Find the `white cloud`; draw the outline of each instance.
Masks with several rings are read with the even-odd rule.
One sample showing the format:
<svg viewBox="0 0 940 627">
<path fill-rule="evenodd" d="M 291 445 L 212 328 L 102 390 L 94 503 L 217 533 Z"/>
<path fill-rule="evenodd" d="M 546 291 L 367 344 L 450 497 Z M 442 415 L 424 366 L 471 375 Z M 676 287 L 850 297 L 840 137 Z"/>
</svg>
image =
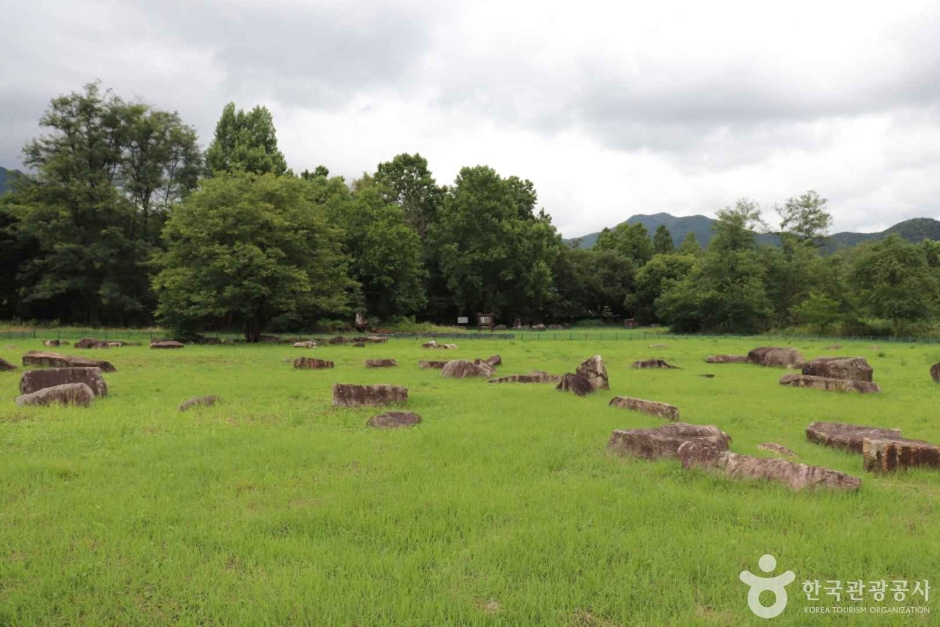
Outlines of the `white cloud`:
<svg viewBox="0 0 940 627">
<path fill-rule="evenodd" d="M 353 177 L 400 152 L 420 152 L 428 158 L 439 182 L 450 183 L 461 166 L 482 164 L 535 181 L 542 203 L 566 236 L 580 235 L 621 221 L 635 213 L 710 214 L 741 196 L 756 198 L 771 215 L 773 203 L 812 188 L 829 198 L 838 230 L 880 229 L 912 216 L 938 216 L 940 183 L 940 7 L 934 3 L 794 2 L 774 5 L 751 2 L 571 3 L 470 1 L 452 3 L 394 2 L 349 3 L 284 0 L 263 3 L 204 0 L 186 4 L 102 1 L 25 4 L 10 19 L 0 51 L 16 70 L 0 77 L 0 164 L 18 166 L 21 144 L 37 132 L 35 123 L 48 99 L 98 77 L 123 97 L 140 97 L 159 106 L 179 110 L 208 143 L 221 106 L 231 99 L 244 108 L 265 103 L 274 113 L 282 148 L 295 171 L 325 163 L 333 172 Z"/>
</svg>

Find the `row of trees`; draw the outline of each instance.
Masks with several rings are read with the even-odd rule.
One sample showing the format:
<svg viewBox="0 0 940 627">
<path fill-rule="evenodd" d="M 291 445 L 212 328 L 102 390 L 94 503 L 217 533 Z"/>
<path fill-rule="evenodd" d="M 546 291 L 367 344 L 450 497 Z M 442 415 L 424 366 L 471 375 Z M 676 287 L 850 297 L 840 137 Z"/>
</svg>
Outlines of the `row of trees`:
<svg viewBox="0 0 940 627">
<path fill-rule="evenodd" d="M 362 311 L 384 323 L 411 317 L 449 323 L 457 316 L 492 311 L 502 320 L 565 321 L 634 317 L 643 323 L 661 322 L 683 331 L 755 332 L 775 326 L 812 325 L 822 330 L 860 323 L 861 316 L 889 319 L 895 331 L 934 315 L 940 252 L 931 241 L 917 246 L 893 238 L 824 258 L 818 251 L 831 222 L 824 200 L 811 191 L 779 206 L 781 247 L 757 247 L 754 233 L 766 229 L 757 205 L 745 200 L 719 212 L 713 240 L 704 252 L 691 236 L 677 248 L 665 226 L 650 237 L 643 225 L 622 225 L 601 233 L 593 250 L 566 247 L 539 202 L 533 182 L 480 166 L 463 168 L 451 186 L 438 185 L 421 155 L 401 154 L 349 184 L 323 166 L 295 174 L 278 148 L 272 116 L 262 106 L 246 112 L 227 105 L 205 153 L 199 149 L 196 133 L 176 115 L 139 102 L 128 102 L 94 85 L 54 100 L 40 122 L 48 133 L 25 146 L 25 163 L 33 172 L 0 200 L 0 261 L 11 270 L 0 277 L 0 316 L 115 325 L 144 324 L 156 319 L 182 336 L 213 328 L 242 328 L 248 340 L 257 340 L 265 329 L 306 329 Z"/>
</svg>

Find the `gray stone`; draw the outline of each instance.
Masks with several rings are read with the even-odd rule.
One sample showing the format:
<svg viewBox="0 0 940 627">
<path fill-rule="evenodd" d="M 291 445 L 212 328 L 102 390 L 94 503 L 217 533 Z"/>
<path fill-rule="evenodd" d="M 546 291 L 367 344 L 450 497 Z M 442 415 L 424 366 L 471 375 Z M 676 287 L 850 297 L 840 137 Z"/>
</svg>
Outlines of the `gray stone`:
<svg viewBox="0 0 940 627">
<path fill-rule="evenodd" d="M 575 371 L 576 374 L 586 379 L 594 390 L 609 390 L 609 383 L 608 374 L 603 360 L 600 355 L 596 355 L 582 362 Z"/>
<path fill-rule="evenodd" d="M 711 355 L 706 358 L 706 363 L 716 364 L 729 363 L 748 363 L 749 361 L 747 356 L 739 355 Z"/>
<path fill-rule="evenodd" d="M 729 478 L 767 480 L 777 482 L 795 490 L 822 488 L 845 490 L 857 490 L 861 483 L 861 479 L 826 468 L 806 465 L 777 458 L 760 458 L 733 453 L 729 451 L 721 451 L 714 447 L 698 442 L 687 442 L 680 446 L 677 453 L 685 469 L 694 468 L 714 469 L 720 471 Z"/>
<path fill-rule="evenodd" d="M 807 439 L 811 442 L 857 454 L 863 454 L 863 439 L 921 442 L 914 440 L 905 440 L 900 429 L 877 428 L 851 424 L 828 422 L 813 422 L 805 430 Z"/>
<path fill-rule="evenodd" d="M 177 341 L 167 340 L 161 340 L 159 341 L 153 341 L 149 344 L 151 349 L 180 349 L 185 348 L 183 344 Z"/>
<path fill-rule="evenodd" d="M 364 361 L 364 365 L 368 368 L 376 368 L 397 367 L 398 365 L 395 359 L 368 359 Z"/>
<path fill-rule="evenodd" d="M 73 368 L 55 368 L 24 371 L 19 384 L 20 394 L 30 394 L 43 389 L 68 384 L 84 384 L 90 388 L 95 396 L 107 396 L 108 388 L 104 380 L 100 369 L 93 367 L 77 367 Z"/>
<path fill-rule="evenodd" d="M 562 378 L 560 375 L 552 375 L 544 372 L 534 371 L 530 374 L 515 374 L 488 380 L 488 383 L 520 383 L 524 384 L 537 383 L 547 383 L 558 384 Z"/>
<path fill-rule="evenodd" d="M 940 468 L 940 447 L 924 442 L 907 440 L 864 438 L 862 446 L 863 464 L 866 471 L 879 473 L 921 467 L 936 469 Z"/>
<path fill-rule="evenodd" d="M 419 360 L 418 364 L 420 369 L 435 369 L 440 370 L 449 362 L 445 361 L 422 360 Z"/>
<path fill-rule="evenodd" d="M 772 347 L 758 347 L 748 352 L 748 361 L 753 364 L 770 367 L 788 367 L 797 365 L 803 363 L 803 359 L 800 353 L 795 348 Z"/>
<path fill-rule="evenodd" d="M 109 344 L 107 341 L 99 340 L 92 338 L 84 338 L 74 344 L 75 348 L 84 349 L 105 349 L 109 348 Z"/>
<path fill-rule="evenodd" d="M 789 374 L 783 376 L 778 383 L 792 387 L 798 387 L 818 389 L 827 391 L 844 392 L 857 392 L 862 394 L 877 393 L 881 392 L 880 386 L 872 382 L 830 378 L 815 376 Z"/>
<path fill-rule="evenodd" d="M 199 397 L 193 398 L 186 401 L 179 406 L 178 410 L 182 412 L 197 407 L 210 407 L 215 405 L 218 400 L 218 396 L 213 395 Z"/>
<path fill-rule="evenodd" d="M 489 377 L 493 375 L 495 371 L 492 367 L 484 363 L 478 364 L 465 360 L 452 360 L 447 363 L 440 372 L 443 377 L 454 378 Z"/>
<path fill-rule="evenodd" d="M 293 367 L 297 369 L 323 369 L 334 368 L 334 361 L 325 360 L 307 357 L 299 357 L 293 361 Z"/>
<path fill-rule="evenodd" d="M 825 358 L 818 358 L 802 364 L 802 374 L 812 376 L 870 382 L 873 378 L 873 370 L 864 357 L 829 357 Z"/>
<path fill-rule="evenodd" d="M 84 407 L 90 406 L 94 400 L 95 396 L 92 390 L 85 383 L 68 383 L 56 386 L 44 388 L 34 392 L 17 397 L 15 401 L 17 406 L 43 406 L 53 404 L 70 405 Z"/>
<path fill-rule="evenodd" d="M 367 426 L 375 428 L 396 428 L 413 426 L 422 422 L 421 416 L 413 412 L 391 411 L 376 416 L 372 418 L 367 422 Z"/>
<path fill-rule="evenodd" d="M 729 435 L 714 426 L 695 425 L 679 422 L 674 422 L 656 428 L 621 430 L 617 430 L 612 433 L 607 447 L 610 452 L 622 455 L 630 455 L 646 459 L 675 458 L 681 445 L 691 441 L 703 443 L 719 450 L 727 450 L 732 438 Z"/>
<path fill-rule="evenodd" d="M 679 410 L 676 406 L 664 403 L 629 397 L 622 397 L 618 396 L 613 398 L 608 404 L 611 406 L 636 411 L 652 415 L 669 420 L 674 422 L 679 420 Z"/>
<path fill-rule="evenodd" d="M 31 351 L 22 357 L 22 362 L 24 366 L 35 366 L 59 368 L 80 367 L 97 367 L 103 372 L 116 372 L 116 368 L 109 362 L 105 361 L 76 356 L 57 354 L 59 353 L 36 351 Z"/>
<path fill-rule="evenodd" d="M 648 359 L 634 362 L 632 365 L 633 368 L 640 369 L 660 368 L 663 369 L 678 369 L 678 367 L 668 364 L 665 360 L 659 359 Z"/>
<path fill-rule="evenodd" d="M 557 390 L 570 392 L 578 396 L 585 396 L 595 392 L 596 390 L 589 380 L 583 376 L 575 373 L 568 373 L 563 375 L 559 383 L 556 388 Z"/>
<path fill-rule="evenodd" d="M 11 371 L 16 369 L 16 366 L 12 364 L 1 358 L 0 359 L 0 372 L 5 371 Z"/>
<path fill-rule="evenodd" d="M 408 402 L 408 391 L 406 387 L 402 386 L 383 384 L 365 385 L 343 384 L 338 383 L 333 385 L 332 393 L 334 406 L 368 406 L 383 405 Z"/>
<path fill-rule="evenodd" d="M 768 442 L 758 444 L 757 448 L 763 450 L 770 451 L 780 455 L 791 457 L 795 457 L 796 455 L 792 450 L 777 443 Z"/>
</svg>

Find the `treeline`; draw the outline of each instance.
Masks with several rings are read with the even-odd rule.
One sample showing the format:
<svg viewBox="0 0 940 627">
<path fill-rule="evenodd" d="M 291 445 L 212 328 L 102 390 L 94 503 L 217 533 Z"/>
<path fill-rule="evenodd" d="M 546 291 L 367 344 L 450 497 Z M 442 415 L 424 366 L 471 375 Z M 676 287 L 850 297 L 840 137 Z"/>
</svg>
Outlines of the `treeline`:
<svg viewBox="0 0 940 627">
<path fill-rule="evenodd" d="M 592 250 L 567 247 L 541 208 L 533 182 L 480 166 L 462 168 L 452 185 L 439 185 L 421 155 L 400 154 L 350 183 L 321 166 L 295 174 L 279 150 L 272 115 L 262 106 L 246 112 L 227 105 L 206 151 L 200 150 L 196 131 L 173 113 L 121 98 L 94 85 L 53 100 L 39 123 L 47 132 L 25 146 L 24 161 L 33 174 L 16 179 L 13 191 L 0 197 L 0 318 L 55 320 L 64 323 L 131 326 L 159 322 L 182 338 L 213 329 L 241 329 L 250 341 L 266 330 L 307 330 L 348 324 L 354 312 L 364 312 L 374 325 L 391 325 L 410 318 L 452 324 L 457 317 L 493 312 L 505 324 L 518 317 L 527 322 L 617 321 L 634 317 L 640 324 L 663 323 L 679 331 L 753 332 L 800 325 L 822 332 L 864 332 L 874 319 L 898 333 L 932 321 L 938 302 L 940 244 L 928 241 L 915 245 L 893 237 L 824 257 L 818 252 L 831 224 L 825 200 L 812 191 L 778 206 L 780 247 L 756 246 L 755 233 L 769 231 L 756 204 L 745 200 L 718 212 L 714 237 L 704 252 L 691 236 L 676 249 L 664 226 L 651 237 L 639 223 L 603 231 Z"/>
</svg>

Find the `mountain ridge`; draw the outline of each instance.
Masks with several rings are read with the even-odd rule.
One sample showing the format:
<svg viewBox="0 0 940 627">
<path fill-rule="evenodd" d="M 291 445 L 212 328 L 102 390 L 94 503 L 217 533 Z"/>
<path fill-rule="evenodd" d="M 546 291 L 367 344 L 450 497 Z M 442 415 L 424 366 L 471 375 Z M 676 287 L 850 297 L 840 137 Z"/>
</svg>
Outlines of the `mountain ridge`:
<svg viewBox="0 0 940 627">
<path fill-rule="evenodd" d="M 926 239 L 940 240 L 940 221 L 932 218 L 920 217 L 902 221 L 881 232 L 863 233 L 845 231 L 831 234 L 823 248 L 826 252 L 833 252 L 839 249 L 851 247 L 863 242 L 881 239 L 891 234 L 897 234 L 907 241 L 916 243 Z M 667 213 L 638 214 L 626 219 L 625 224 L 643 223 L 651 238 L 658 227 L 663 224 L 668 228 L 677 248 L 690 231 L 694 233 L 699 245 L 705 248 L 712 238 L 712 226 L 717 220 L 702 215 L 688 216 L 673 216 Z M 590 248 L 594 246 L 600 231 L 577 238 L 570 238 L 562 240 L 570 246 L 574 246 L 576 241 L 580 241 L 580 248 Z M 779 237 L 773 233 L 762 233 L 757 236 L 757 244 L 779 245 Z"/>
</svg>

